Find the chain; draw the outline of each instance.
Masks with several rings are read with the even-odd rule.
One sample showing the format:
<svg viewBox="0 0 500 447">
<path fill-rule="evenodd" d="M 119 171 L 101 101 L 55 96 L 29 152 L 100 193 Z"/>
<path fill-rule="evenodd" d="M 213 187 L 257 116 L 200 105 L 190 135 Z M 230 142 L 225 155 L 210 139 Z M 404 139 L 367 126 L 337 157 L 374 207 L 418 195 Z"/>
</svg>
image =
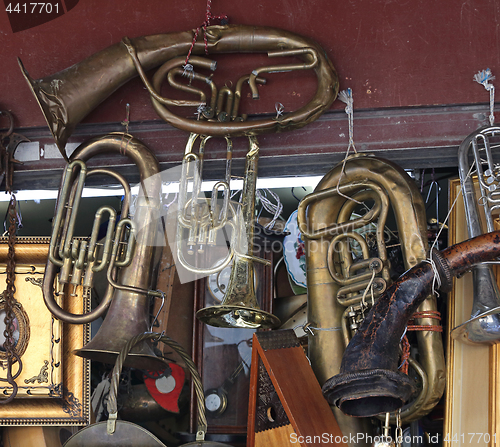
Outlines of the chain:
<svg viewBox="0 0 500 447">
<path fill-rule="evenodd" d="M 7 358 L 7 379 L 0 379 L 8 382 L 12 387 L 12 393 L 7 400 L 0 400 L 0 403 L 5 404 L 13 400 L 17 394 L 18 388 L 15 379 L 20 375 L 22 368 L 22 363 L 20 357 L 16 351 L 14 339 L 14 321 L 16 317 L 14 311 L 16 301 L 14 295 L 16 290 L 15 285 L 15 252 L 17 216 L 16 211 L 16 198 L 12 193 L 8 209 L 8 250 L 6 275 L 6 280 L 7 286 L 4 294 L 5 300 L 4 304 L 5 318 L 4 343 L 3 347 Z M 13 363 L 18 362 L 18 371 L 14 376 L 12 373 Z"/>
<path fill-rule="evenodd" d="M 400 409 L 396 411 L 396 427 L 395 431 L 396 445 L 397 447 L 401 447 L 402 446 L 403 436 L 402 426 L 401 417 L 401 409 Z"/>
</svg>

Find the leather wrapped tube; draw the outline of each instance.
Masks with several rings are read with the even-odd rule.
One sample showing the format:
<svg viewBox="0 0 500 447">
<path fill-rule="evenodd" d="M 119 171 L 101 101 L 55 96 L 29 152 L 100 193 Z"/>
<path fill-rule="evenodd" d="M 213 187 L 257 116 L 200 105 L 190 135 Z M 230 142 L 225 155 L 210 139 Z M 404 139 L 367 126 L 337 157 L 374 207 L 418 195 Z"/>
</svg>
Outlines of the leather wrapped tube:
<svg viewBox="0 0 500 447">
<path fill-rule="evenodd" d="M 403 335 L 408 321 L 421 303 L 432 292 L 433 284 L 449 284 L 450 275 L 457 276 L 471 269 L 475 264 L 492 260 L 500 255 L 500 231 L 496 231 L 459 243 L 440 252 L 433 253 L 437 274 L 443 281 L 435 281 L 435 271 L 430 261 L 423 261 L 403 274 L 397 281 L 393 283 L 374 305 L 347 347 L 343 357 L 339 374 L 327 380 L 323 386 L 323 394 L 331 404 L 337 405 L 343 413 L 353 416 L 366 417 L 396 410 L 402 406 L 412 393 L 414 385 L 407 375 L 398 371 L 399 353 L 398 346 Z"/>
</svg>

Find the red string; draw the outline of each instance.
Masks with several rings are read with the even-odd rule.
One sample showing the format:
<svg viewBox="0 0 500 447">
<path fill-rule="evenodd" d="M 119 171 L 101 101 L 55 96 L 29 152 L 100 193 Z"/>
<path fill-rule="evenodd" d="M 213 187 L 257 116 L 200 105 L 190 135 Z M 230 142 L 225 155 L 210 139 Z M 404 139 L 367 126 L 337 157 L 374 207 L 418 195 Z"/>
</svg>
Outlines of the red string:
<svg viewBox="0 0 500 447">
<path fill-rule="evenodd" d="M 206 33 L 207 27 L 211 25 L 213 19 L 220 20 L 227 20 L 229 16 L 225 15 L 212 15 L 211 8 L 212 0 L 207 0 L 207 5 L 206 10 L 205 21 L 196 29 L 194 37 L 185 62 L 185 65 L 187 65 L 193 49 L 198 37 L 200 31 L 203 27 L 204 33 L 205 52 L 208 56 L 208 42 Z"/>
<path fill-rule="evenodd" d="M 439 320 L 440 322 L 441 318 L 440 312 L 436 311 L 429 310 L 427 311 L 417 312 L 413 314 L 408 323 L 412 323 L 407 326 L 407 331 L 429 331 L 442 332 L 443 330 L 442 325 L 420 325 L 414 324 L 414 320 L 417 319 L 427 318 Z"/>
<path fill-rule="evenodd" d="M 401 342 L 402 346 L 402 350 L 401 359 L 402 362 L 400 368 L 403 373 L 408 374 L 408 370 L 409 364 L 408 360 L 410 355 L 410 344 L 406 335 L 404 335 Z M 434 319 L 440 321 L 441 319 L 441 315 L 439 311 L 427 310 L 428 311 L 417 312 L 413 314 L 408 323 L 414 323 L 414 320 L 417 319 L 427 318 Z M 443 330 L 442 326 L 438 325 L 425 325 L 407 324 L 407 331 L 429 331 L 442 332 Z"/>
<path fill-rule="evenodd" d="M 408 374 L 408 370 L 409 364 L 408 360 L 410 356 L 410 344 L 408 340 L 406 334 L 401 341 L 402 345 L 402 350 L 401 359 L 402 361 L 400 369 L 404 374 Z"/>
</svg>

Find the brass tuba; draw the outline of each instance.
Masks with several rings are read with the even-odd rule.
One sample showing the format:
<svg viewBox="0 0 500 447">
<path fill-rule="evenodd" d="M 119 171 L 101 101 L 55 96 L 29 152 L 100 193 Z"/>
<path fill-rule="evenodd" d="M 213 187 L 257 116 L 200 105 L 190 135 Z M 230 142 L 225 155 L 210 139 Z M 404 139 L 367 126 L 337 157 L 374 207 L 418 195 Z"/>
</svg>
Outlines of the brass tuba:
<svg viewBox="0 0 500 447">
<path fill-rule="evenodd" d="M 342 276 L 337 271 L 330 272 L 328 254 L 332 255 L 332 239 L 350 234 L 353 239 L 359 238 L 354 231 L 378 218 L 377 232 L 383 231 L 389 201 L 392 205 L 400 238 L 405 267 L 410 268 L 426 258 L 428 250 L 424 203 L 416 185 L 402 169 L 389 161 L 365 154 L 357 154 L 348 158 L 344 167 L 339 165 L 326 174 L 313 193 L 307 196 L 299 205 L 298 216 L 299 228 L 306 243 L 307 284 L 308 292 L 308 321 L 312 327 L 320 328 L 309 339 L 309 357 L 319 381 L 323 383 L 339 372 L 342 357 L 346 343 L 342 329 L 346 324 L 349 307 L 359 303 L 360 297 L 354 292 L 364 289 L 371 274 L 377 279 L 376 295 L 381 295 L 390 280 L 387 272 L 388 262 L 382 235 L 379 239 L 378 248 L 379 258 L 371 259 L 365 255 L 362 267 L 370 273 L 363 277 L 357 274 L 357 268 L 342 249 L 337 251 L 337 262 L 343 261 L 344 269 L 351 272 L 351 277 L 342 284 L 335 276 Z M 436 332 L 425 331 L 417 333 L 421 362 L 429 386 L 421 392 L 421 396 L 402 415 L 406 421 L 416 420 L 426 414 L 437 404 L 444 390 L 445 371 L 444 356 L 441 335 Z M 350 220 L 354 204 L 353 199 L 359 203 L 370 198 L 375 204 L 371 210 L 357 220 Z M 337 419 L 344 432 L 364 432 L 358 421 L 336 412 Z M 434 296 L 429 296 L 420 307 L 420 311 L 436 311 L 436 301 Z M 424 318 L 420 324 L 433 324 L 432 319 Z M 339 293 L 344 300 L 343 305 L 336 299 Z M 355 288 L 351 287 L 354 282 L 359 282 Z"/>
<path fill-rule="evenodd" d="M 147 36 L 131 39 L 113 45 L 58 73 L 36 80 L 31 78 L 19 60 L 22 71 L 39 104 L 58 147 L 66 159 L 65 146 L 75 127 L 82 119 L 121 86 L 138 74 L 137 68 L 147 71 L 188 53 L 193 42 L 194 30 L 184 32 Z M 302 127 L 318 118 L 333 103 L 338 91 L 338 79 L 336 71 L 322 48 L 312 40 L 284 30 L 266 27 L 235 25 L 206 27 L 205 34 L 209 54 L 230 53 L 268 53 L 270 57 L 293 55 L 301 59 L 304 63 L 278 67 L 284 71 L 311 67 L 317 76 L 317 90 L 312 99 L 305 105 L 293 112 L 285 114 L 278 119 L 269 118 L 246 121 L 235 120 L 230 122 L 209 123 L 190 120 L 176 116 L 153 98 L 153 104 L 160 116 L 175 127 L 195 133 L 216 136 L 242 136 L 296 129 Z M 191 50 L 193 56 L 206 54 L 204 39 L 200 39 Z M 255 94 L 258 77 L 250 75 L 249 82 Z M 260 72 L 274 71 L 275 66 L 256 68 Z M 138 57 L 134 61 L 133 52 Z"/>
<path fill-rule="evenodd" d="M 465 209 L 468 233 L 470 238 L 484 234 L 481 225 L 478 201 L 484 208 L 487 232 L 495 231 L 492 213 L 498 214 L 500 188 L 498 168 L 494 164 L 491 140 L 500 135 L 500 126 L 490 126 L 478 130 L 469 135 L 461 144 L 458 151 L 459 163 L 459 173 Z M 471 343 L 500 343 L 500 293 L 491 266 L 487 264 L 478 264 L 472 269 L 473 277 L 473 304 L 470 319 L 452 330 L 451 334 L 454 339 Z M 476 198 L 474 183 L 471 176 L 469 158 L 471 151 L 478 178 L 481 195 L 480 199 Z"/>
<path fill-rule="evenodd" d="M 116 356 L 131 337 L 150 330 L 149 306 L 151 296 L 157 296 L 158 292 L 150 290 L 154 268 L 155 242 L 161 203 L 160 199 L 161 185 L 158 162 L 154 154 L 140 141 L 127 134 L 114 133 L 101 137 L 96 137 L 80 145 L 72 156 L 59 195 L 43 285 L 43 294 L 46 305 L 56 318 L 72 324 L 86 323 L 100 317 L 107 309 L 107 315 L 98 332 L 88 344 L 75 353 L 80 356 L 105 363 L 114 363 Z M 98 154 L 107 152 L 124 154 L 134 162 L 139 170 L 142 193 L 138 197 L 134 220 L 123 218 L 118 224 L 115 234 L 110 234 L 114 229 L 114 211 L 109 207 L 103 207 L 97 211 L 94 228 L 98 228 L 104 211 L 110 215 L 107 232 L 109 236 L 101 250 L 97 240 L 97 232 L 93 231 L 90 241 L 79 241 L 72 233 L 84 180 L 86 175 L 86 162 Z M 92 288 L 92 274 L 107 268 L 108 289 L 105 296 L 93 312 L 81 315 L 75 315 L 63 310 L 54 299 L 54 293 L 63 294 L 65 299 L 71 299 L 72 290 L 82 282 L 86 289 Z M 133 349 L 127 366 L 153 370 L 166 367 L 164 361 L 157 357 L 146 343 Z M 120 175 L 107 169 L 98 169 L 93 172 L 110 175 L 118 179 L 127 192 L 128 184 Z M 124 250 L 122 246 L 126 232 L 130 232 L 128 249 Z M 126 204 L 121 212 L 128 213 Z M 139 222 L 142 228 L 136 228 L 135 222 Z M 55 282 L 59 269 L 59 283 Z M 77 173 L 80 181 L 74 181 Z"/>
</svg>

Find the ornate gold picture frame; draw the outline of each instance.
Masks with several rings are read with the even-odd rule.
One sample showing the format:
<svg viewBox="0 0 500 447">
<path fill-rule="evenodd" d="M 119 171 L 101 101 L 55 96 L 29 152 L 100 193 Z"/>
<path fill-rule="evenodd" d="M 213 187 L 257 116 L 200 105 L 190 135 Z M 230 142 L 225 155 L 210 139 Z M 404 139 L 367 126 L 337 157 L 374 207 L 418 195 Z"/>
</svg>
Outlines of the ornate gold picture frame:
<svg viewBox="0 0 500 447">
<path fill-rule="evenodd" d="M 16 380 L 19 392 L 13 401 L 5 405 L 0 405 L 0 425 L 87 425 L 90 421 L 90 361 L 74 356 L 73 351 L 88 343 L 90 333 L 88 325 L 70 325 L 56 320 L 45 307 L 41 287 L 50 240 L 49 238 L 40 238 L 18 237 L 15 247 L 16 257 L 16 292 L 14 296 L 17 302 L 15 312 L 18 327 L 17 342 L 19 346 L 23 366 L 21 374 Z M 63 305 L 65 309 L 73 313 L 86 312 L 90 305 L 90 296 L 78 296 Z M 6 238 L 0 238 L 0 289 L 4 287 L 8 247 Z M 5 382 L 0 382 L 0 393 L 6 396 L 10 394 L 10 385 Z M 0 367 L 0 378 L 5 376 L 5 369 Z M 0 294 L 0 316 L 3 308 Z M 0 366 L 4 367 L 0 351 Z M 17 372 L 17 364 L 12 369 Z"/>
</svg>

